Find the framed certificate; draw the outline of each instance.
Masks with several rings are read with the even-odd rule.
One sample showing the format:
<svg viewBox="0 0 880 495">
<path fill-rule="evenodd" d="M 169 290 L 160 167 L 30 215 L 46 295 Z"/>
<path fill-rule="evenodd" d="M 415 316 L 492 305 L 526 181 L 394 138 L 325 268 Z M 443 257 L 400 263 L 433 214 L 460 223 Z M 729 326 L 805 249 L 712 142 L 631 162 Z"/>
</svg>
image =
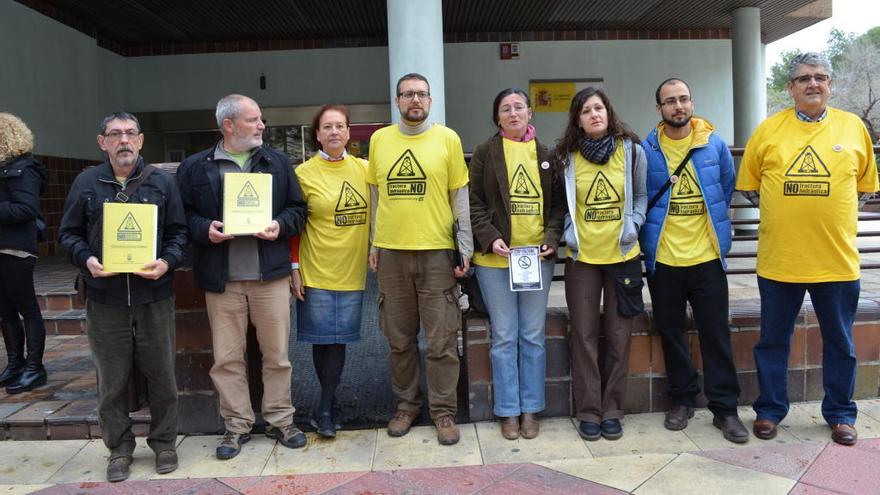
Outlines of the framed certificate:
<svg viewBox="0 0 880 495">
<path fill-rule="evenodd" d="M 156 243 L 158 207 L 153 204 L 136 204 L 109 202 L 103 204 L 102 247 L 102 262 L 105 271 L 117 273 L 130 273 L 142 271 L 144 265 L 156 259 Z"/>
<path fill-rule="evenodd" d="M 524 291 L 543 290 L 542 272 L 540 263 L 539 250 L 539 246 L 529 246 L 523 247 L 511 248 L 509 260 L 510 287 L 511 291 Z"/>
<path fill-rule="evenodd" d="M 264 230 L 272 222 L 272 175 L 261 173 L 228 173 L 223 175 L 223 233 L 237 235 L 250 235 Z"/>
</svg>

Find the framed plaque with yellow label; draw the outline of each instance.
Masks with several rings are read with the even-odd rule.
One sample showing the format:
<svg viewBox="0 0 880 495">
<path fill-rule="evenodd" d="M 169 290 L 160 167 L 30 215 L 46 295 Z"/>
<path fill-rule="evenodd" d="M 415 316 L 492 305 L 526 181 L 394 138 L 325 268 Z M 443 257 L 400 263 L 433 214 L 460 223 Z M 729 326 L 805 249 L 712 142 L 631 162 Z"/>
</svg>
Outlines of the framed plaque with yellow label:
<svg viewBox="0 0 880 495">
<path fill-rule="evenodd" d="M 156 244 L 158 207 L 153 204 L 136 204 L 109 202 L 103 204 L 102 249 L 102 262 L 105 271 L 119 273 L 129 273 L 142 271 L 144 265 L 156 259 Z"/>
<path fill-rule="evenodd" d="M 223 175 L 223 233 L 235 235 L 250 235 L 264 230 L 272 222 L 272 174 L 252 173 L 228 173 Z"/>
</svg>

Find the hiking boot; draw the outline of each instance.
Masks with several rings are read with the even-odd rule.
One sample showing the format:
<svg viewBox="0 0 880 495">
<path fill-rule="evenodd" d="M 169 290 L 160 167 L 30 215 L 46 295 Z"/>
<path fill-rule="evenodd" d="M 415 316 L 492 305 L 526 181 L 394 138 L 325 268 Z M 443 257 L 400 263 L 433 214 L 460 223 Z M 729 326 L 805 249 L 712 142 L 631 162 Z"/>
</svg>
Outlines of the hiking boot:
<svg viewBox="0 0 880 495">
<path fill-rule="evenodd" d="M 106 472 L 107 480 L 110 482 L 120 482 L 125 480 L 129 477 L 130 471 L 130 465 L 132 461 L 132 456 L 128 455 L 111 455 L 108 461 Z"/>
<path fill-rule="evenodd" d="M 216 458 L 223 460 L 227 460 L 233 458 L 238 455 L 241 450 L 241 446 L 249 441 L 251 437 L 249 433 L 241 434 L 232 432 L 227 430 L 220 442 L 216 450 Z"/>
<path fill-rule="evenodd" d="M 293 449 L 300 448 L 306 445 L 307 441 L 306 437 L 303 432 L 296 427 L 294 423 L 280 428 L 273 426 L 267 426 L 265 432 L 266 437 L 277 439 L 284 447 Z"/>
<path fill-rule="evenodd" d="M 178 457 L 174 449 L 166 449 L 157 453 L 155 461 L 156 465 L 156 472 L 159 474 L 167 474 L 175 471 L 178 467 Z"/>
<path fill-rule="evenodd" d="M 435 425 L 437 432 L 438 442 L 442 445 L 452 445 L 457 443 L 460 438 L 459 430 L 452 415 L 445 415 L 435 419 Z"/>
<path fill-rule="evenodd" d="M 401 410 L 397 410 L 393 418 L 388 422 L 387 431 L 388 435 L 394 437 L 400 437 L 406 435 L 409 431 L 413 423 L 418 416 L 419 413 Z"/>
</svg>

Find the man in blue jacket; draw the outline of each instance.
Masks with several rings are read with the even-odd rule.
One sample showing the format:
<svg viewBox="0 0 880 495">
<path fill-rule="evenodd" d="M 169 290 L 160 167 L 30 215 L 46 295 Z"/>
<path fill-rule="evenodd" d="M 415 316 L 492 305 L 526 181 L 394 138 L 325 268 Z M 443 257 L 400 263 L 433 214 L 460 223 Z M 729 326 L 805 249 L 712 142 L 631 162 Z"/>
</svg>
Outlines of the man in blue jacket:
<svg viewBox="0 0 880 495">
<path fill-rule="evenodd" d="M 306 208 L 299 185 L 285 155 L 263 144 L 262 133 L 265 128 L 259 107 L 255 101 L 243 95 L 229 95 L 219 100 L 216 110 L 216 120 L 223 137 L 217 144 L 184 160 L 178 170 L 177 177 L 193 244 L 193 270 L 197 285 L 206 291 L 206 307 L 211 327 L 214 364 L 209 372 L 219 396 L 220 411 L 225 423 L 226 433 L 215 451 L 218 459 L 230 459 L 240 452 L 242 444 L 248 441 L 255 417 L 250 400 L 245 358 L 248 320 L 253 323 L 262 356 L 262 376 L 263 384 L 262 414 L 268 425 L 265 434 L 289 448 L 304 447 L 306 438 L 293 422 L 294 410 L 291 399 L 291 364 L 288 357 L 288 343 L 290 330 L 289 285 L 290 268 L 288 238 L 299 234 L 305 222 Z M 271 222 L 265 229 L 252 235 L 234 236 L 223 231 L 223 181 L 227 174 L 258 173 L 271 175 Z"/>
<path fill-rule="evenodd" d="M 693 116 L 694 105 L 688 85 L 680 79 L 672 78 L 661 83 L 655 94 L 657 111 L 663 120 L 650 133 L 644 144 L 648 162 L 647 187 L 649 201 L 646 221 L 640 232 L 640 244 L 645 254 L 655 326 L 660 333 L 673 405 L 666 413 L 664 425 L 669 430 L 683 430 L 692 416 L 696 398 L 700 391 L 686 336 L 686 304 L 690 302 L 698 332 L 704 371 L 704 386 L 709 408 L 714 415 L 713 425 L 721 430 L 725 439 L 737 443 L 747 443 L 749 436 L 736 411 L 740 391 L 732 356 L 728 313 L 728 293 L 725 258 L 731 246 L 731 227 L 728 210 L 735 183 L 735 172 L 729 149 L 708 121 Z"/>
</svg>

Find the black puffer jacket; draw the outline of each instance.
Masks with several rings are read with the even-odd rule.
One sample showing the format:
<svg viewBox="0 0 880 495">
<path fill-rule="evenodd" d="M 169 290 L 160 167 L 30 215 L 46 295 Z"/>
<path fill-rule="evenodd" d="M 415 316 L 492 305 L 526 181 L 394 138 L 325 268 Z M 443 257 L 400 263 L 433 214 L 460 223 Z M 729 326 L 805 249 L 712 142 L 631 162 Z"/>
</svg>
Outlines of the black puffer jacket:
<svg viewBox="0 0 880 495">
<path fill-rule="evenodd" d="M 187 240 L 186 218 L 174 177 L 160 169 L 152 173 L 130 198 L 129 203 L 148 203 L 158 205 L 156 251 L 159 257 L 168 262 L 169 268 L 166 274 L 157 280 L 150 280 L 136 275 L 124 274 L 103 278 L 93 278 L 86 266 L 87 259 L 93 255 L 102 260 L 102 227 L 97 224 L 104 202 L 112 202 L 122 187 L 115 179 L 111 165 L 106 161 L 100 165 L 86 169 L 76 177 L 67 198 L 60 229 L 60 241 L 74 265 L 81 269 L 87 287 L 86 296 L 96 302 L 113 305 L 130 305 L 147 304 L 167 299 L 173 295 L 173 271 L 184 259 Z M 145 167 L 144 159 L 139 159 L 129 179 L 129 186 L 140 180 Z M 94 243 L 89 243 L 90 233 L 97 227 Z"/>
<path fill-rule="evenodd" d="M 45 224 L 39 210 L 39 197 L 45 190 L 47 183 L 47 177 L 44 167 L 29 153 L 11 159 L 0 164 L 0 249 L 12 249 L 24 251 L 34 254 L 38 253 L 38 237 L 42 236 Z"/>
</svg>

